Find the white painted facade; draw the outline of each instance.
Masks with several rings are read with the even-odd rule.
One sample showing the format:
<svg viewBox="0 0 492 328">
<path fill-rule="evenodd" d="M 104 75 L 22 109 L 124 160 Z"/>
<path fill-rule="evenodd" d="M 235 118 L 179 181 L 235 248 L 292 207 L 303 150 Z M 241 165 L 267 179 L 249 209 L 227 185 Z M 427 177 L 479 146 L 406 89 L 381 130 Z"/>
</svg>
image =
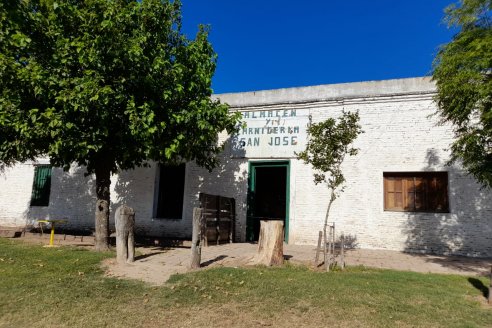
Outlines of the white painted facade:
<svg viewBox="0 0 492 328">
<path fill-rule="evenodd" d="M 249 131 L 228 143 L 222 157 L 221 165 L 210 173 L 192 163 L 187 163 L 183 211 L 183 218 L 179 220 L 158 219 L 154 217 L 158 178 L 158 165 L 123 172 L 112 178 L 112 214 L 117 206 L 123 203 L 135 208 L 137 233 L 154 236 L 190 238 L 192 208 L 198 205 L 198 193 L 202 192 L 236 198 L 236 239 L 245 241 L 249 163 L 255 161 L 286 160 L 290 161 L 289 198 L 289 244 L 315 244 L 324 220 L 329 194 L 326 186 L 313 184 L 312 169 L 296 159 L 293 151 L 302 149 L 305 142 L 305 126 L 309 116 L 314 122 L 339 115 L 343 111 L 359 111 L 363 133 L 354 144 L 360 150 L 357 156 L 347 158 L 343 168 L 347 182 L 345 191 L 333 205 L 330 221 L 335 221 L 337 232 L 352 237 L 356 247 L 479 256 L 492 256 L 492 193 L 483 189 L 457 165 L 446 166 L 449 156 L 449 146 L 452 140 L 451 127 L 437 125 L 436 106 L 433 100 L 436 88 L 428 78 L 407 79 L 341 84 L 215 95 L 234 109 L 249 114 L 245 119 L 250 123 L 254 112 L 257 120 L 248 127 L 262 128 L 269 116 L 260 117 L 260 112 L 272 112 L 284 130 L 261 135 L 261 145 L 265 146 L 273 135 L 281 137 L 276 147 L 264 148 L 241 139 L 249 136 Z M 47 217 L 69 217 L 67 228 L 93 228 L 95 198 L 94 177 L 84 177 L 84 168 L 74 167 L 68 172 L 53 168 L 50 201 L 49 207 L 29 207 L 35 163 L 24 163 L 4 170 L 0 175 L 0 226 L 23 226 L 28 222 Z M 448 171 L 449 213 L 390 212 L 384 210 L 383 172 L 419 172 Z M 299 127 L 298 131 L 289 134 L 288 127 Z M 221 134 L 220 141 L 226 141 L 229 137 Z M 286 146 L 282 137 L 288 137 Z"/>
</svg>

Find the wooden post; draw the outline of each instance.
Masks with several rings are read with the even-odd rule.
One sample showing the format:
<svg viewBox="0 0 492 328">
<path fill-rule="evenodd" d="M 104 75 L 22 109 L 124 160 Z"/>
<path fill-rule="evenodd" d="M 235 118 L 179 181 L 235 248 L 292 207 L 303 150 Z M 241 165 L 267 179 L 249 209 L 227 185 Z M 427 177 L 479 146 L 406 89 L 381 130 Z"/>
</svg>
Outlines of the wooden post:
<svg viewBox="0 0 492 328">
<path fill-rule="evenodd" d="M 133 209 L 125 205 L 122 205 L 116 209 L 115 215 L 116 237 L 116 242 L 117 262 L 122 264 L 127 263 L 134 262 L 135 247 L 134 236 L 135 214 Z"/>
<path fill-rule="evenodd" d="M 220 243 L 220 196 L 216 196 L 216 235 L 216 245 L 219 245 Z"/>
<path fill-rule="evenodd" d="M 333 226 L 330 225 L 328 226 L 329 230 L 327 238 L 328 238 L 327 262 L 325 265 L 325 267 L 326 271 L 330 271 L 330 268 L 333 263 L 334 257 L 333 259 L 334 254 L 333 253 L 334 245 L 333 234 L 334 230 Z"/>
<path fill-rule="evenodd" d="M 325 270 L 329 270 L 328 258 L 327 253 L 327 233 L 326 229 L 327 227 L 325 224 L 323 234 L 323 246 L 324 262 L 324 266 Z"/>
<path fill-rule="evenodd" d="M 324 268 L 326 271 L 330 271 L 330 267 L 335 261 L 335 225 L 334 223 L 331 225 L 327 224 L 324 228 L 323 235 L 324 233 Z"/>
<path fill-rule="evenodd" d="M 318 243 L 317 246 L 315 260 L 315 267 L 319 266 L 318 265 L 319 259 L 319 255 L 321 251 L 321 245 L 323 237 L 323 232 L 321 231 L 319 231 Z"/>
<path fill-rule="evenodd" d="M 191 247 L 191 254 L 190 269 L 196 269 L 200 268 L 201 264 L 201 254 L 202 244 L 201 246 L 202 238 L 202 233 L 203 229 L 202 225 L 203 221 L 202 219 L 203 209 L 201 208 L 194 208 L 193 211 L 192 244 Z"/>
<path fill-rule="evenodd" d="M 492 294 L 491 296 L 492 290 L 492 265 L 491 267 L 490 280 L 488 294 L 488 303 L 491 304 L 492 298 Z"/>
<path fill-rule="evenodd" d="M 262 264 L 268 266 L 277 266 L 282 265 L 284 260 L 283 253 L 284 227 L 283 221 L 277 220 L 261 220 L 260 225 L 260 232 L 258 244 L 258 252 L 255 259 L 255 264 Z"/>
<path fill-rule="evenodd" d="M 231 212 L 230 225 L 231 223 L 230 231 L 229 242 L 232 243 L 234 242 L 235 234 L 236 215 L 235 210 L 235 199 L 233 198 L 230 199 L 231 203 L 231 207 L 230 214 Z"/>
<path fill-rule="evenodd" d="M 335 259 L 335 238 L 336 240 L 335 235 L 336 237 L 335 230 L 335 222 L 333 222 L 332 229 L 331 246 L 332 246 L 331 255 L 332 261 L 330 262 L 334 263 Z"/>
<path fill-rule="evenodd" d="M 135 214 L 133 213 L 129 219 L 130 221 L 131 219 L 131 225 L 128 232 L 127 243 L 127 247 L 128 251 L 127 260 L 128 263 L 131 263 L 135 261 L 135 245 L 134 226 L 134 222 Z"/>
<path fill-rule="evenodd" d="M 340 237 L 340 264 L 342 271 L 345 267 L 344 254 L 344 238 L 343 231 Z"/>
</svg>

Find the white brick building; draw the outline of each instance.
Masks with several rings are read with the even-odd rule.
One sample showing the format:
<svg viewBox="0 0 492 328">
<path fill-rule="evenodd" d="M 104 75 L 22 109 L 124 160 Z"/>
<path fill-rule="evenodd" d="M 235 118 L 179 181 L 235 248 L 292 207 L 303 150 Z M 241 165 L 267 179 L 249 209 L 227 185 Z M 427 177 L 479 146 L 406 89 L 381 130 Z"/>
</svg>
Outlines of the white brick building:
<svg viewBox="0 0 492 328">
<path fill-rule="evenodd" d="M 236 198 L 236 240 L 243 241 L 251 236 L 254 220 L 246 217 L 276 216 L 286 221 L 288 243 L 315 244 L 324 219 L 329 193 L 325 186 L 313 184 L 312 169 L 295 158 L 294 151 L 303 149 L 306 139 L 306 125 L 310 116 L 314 122 L 339 115 L 342 111 L 359 111 L 363 132 L 354 145 L 360 149 L 358 156 L 347 158 L 344 167 L 347 184 L 345 192 L 334 202 L 330 221 L 336 221 L 337 232 L 350 236 L 357 247 L 483 256 L 492 256 L 492 192 L 484 190 L 458 166 L 446 166 L 452 135 L 451 127 L 437 125 L 436 106 L 433 100 L 435 88 L 428 78 L 407 79 L 341 84 L 217 95 L 221 100 L 242 113 L 247 125 L 234 139 L 222 134 L 220 140 L 228 142 L 220 166 L 210 173 L 188 162 L 183 171 L 162 169 L 157 164 L 124 172 L 112 178 L 112 213 L 119 204 L 126 203 L 136 209 L 137 230 L 140 234 L 190 239 L 192 210 L 198 204 L 198 192 L 217 194 Z M 41 160 L 35 163 L 23 163 L 0 173 L 0 226 L 23 226 L 34 219 L 69 217 L 68 228 L 93 228 L 95 198 L 94 177 L 84 177 L 84 168 L 74 167 L 68 172 L 52 168 L 48 206 L 31 206 L 35 166 L 49 162 Z M 162 202 L 171 199 L 170 207 Z"/>
</svg>

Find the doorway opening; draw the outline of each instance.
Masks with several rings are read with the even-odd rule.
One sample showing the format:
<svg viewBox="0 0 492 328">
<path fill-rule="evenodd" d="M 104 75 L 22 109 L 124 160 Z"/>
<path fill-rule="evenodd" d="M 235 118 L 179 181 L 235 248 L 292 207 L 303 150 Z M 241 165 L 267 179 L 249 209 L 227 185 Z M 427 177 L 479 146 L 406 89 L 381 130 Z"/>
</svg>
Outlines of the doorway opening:
<svg viewBox="0 0 492 328">
<path fill-rule="evenodd" d="M 284 223 L 284 237 L 286 242 L 288 242 L 289 193 L 289 170 L 290 166 L 288 161 L 269 161 L 267 162 L 250 162 L 249 175 L 248 210 L 246 236 L 247 241 L 257 241 L 259 236 L 260 228 L 260 220 L 282 220 Z"/>
</svg>

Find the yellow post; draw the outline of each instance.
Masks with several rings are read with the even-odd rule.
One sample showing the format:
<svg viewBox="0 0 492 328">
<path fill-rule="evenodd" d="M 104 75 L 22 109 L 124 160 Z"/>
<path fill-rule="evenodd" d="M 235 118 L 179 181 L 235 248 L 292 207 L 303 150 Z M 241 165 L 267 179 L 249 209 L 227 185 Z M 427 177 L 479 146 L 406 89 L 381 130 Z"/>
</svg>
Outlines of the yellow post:
<svg viewBox="0 0 492 328">
<path fill-rule="evenodd" d="M 51 222 L 51 232 L 49 245 L 52 246 L 54 245 L 54 241 L 55 229 L 55 222 Z"/>
<path fill-rule="evenodd" d="M 57 219 L 55 220 L 49 219 L 45 220 L 38 220 L 39 223 L 50 223 L 51 225 L 51 229 L 50 240 L 49 245 L 44 246 L 47 247 L 52 247 L 56 246 L 54 244 L 55 226 L 56 223 L 65 223 L 69 220 L 65 219 Z"/>
</svg>

